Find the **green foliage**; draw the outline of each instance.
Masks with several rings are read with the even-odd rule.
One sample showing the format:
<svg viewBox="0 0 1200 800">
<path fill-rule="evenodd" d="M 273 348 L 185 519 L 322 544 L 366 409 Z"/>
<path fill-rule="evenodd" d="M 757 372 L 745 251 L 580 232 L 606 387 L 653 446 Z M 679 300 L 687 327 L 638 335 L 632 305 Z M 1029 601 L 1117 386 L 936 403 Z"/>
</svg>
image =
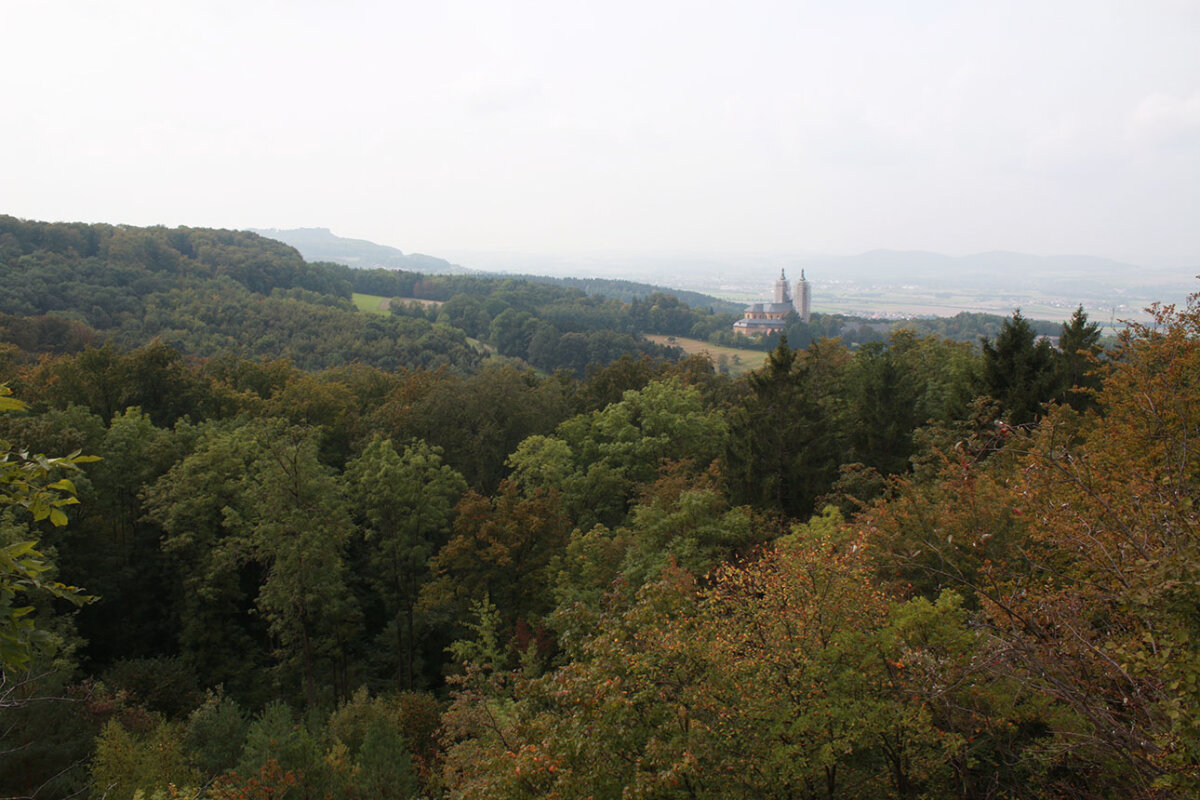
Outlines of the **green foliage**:
<svg viewBox="0 0 1200 800">
<path fill-rule="evenodd" d="M 290 426 L 281 420 L 267 420 L 255 425 L 206 426 L 195 451 L 169 471 L 147 494 L 152 515 L 168 533 L 164 546 L 185 577 L 185 619 L 180 641 L 189 660 L 194 659 L 206 675 L 220 678 L 230 689 L 243 686 L 247 672 L 261 667 L 264 632 L 274 640 L 280 679 L 300 677 L 308 701 L 316 701 L 320 674 L 321 690 L 345 691 L 344 676 L 334 672 L 342 643 L 350 639 L 358 620 L 357 604 L 346 584 L 345 547 L 353 529 L 337 480 L 318 460 L 316 433 L 310 429 Z M 265 629 L 247 615 L 247 603 L 252 600 Z M 256 579 L 250 595 L 243 580 L 252 574 Z"/>
<path fill-rule="evenodd" d="M 935 337 L 952 342 L 978 344 L 982 338 L 996 338 L 1011 318 L 990 314 L 974 312 L 961 312 L 951 317 L 941 317 L 913 320 L 906 320 L 896 326 L 896 330 L 907 330 L 920 337 Z M 1055 335 L 1058 327 L 1053 323 L 1043 321 L 1029 320 L 1036 335 Z"/>
<path fill-rule="evenodd" d="M 1101 352 L 1099 323 L 1089 322 L 1081 306 L 1076 309 L 1069 321 L 1063 323 L 1059 339 L 1059 350 L 1061 354 L 1059 359 L 1060 383 L 1066 402 L 1077 411 L 1084 411 L 1094 405 L 1094 395 L 1101 387 L 1098 358 Z"/>
<path fill-rule="evenodd" d="M 829 490 L 836 478 L 839 459 L 845 448 L 846 424 L 844 407 L 839 398 L 849 354 L 839 343 L 824 341 L 801 354 L 790 349 L 785 338 L 769 357 L 767 365 L 747 377 L 751 393 L 742 406 L 730 412 L 730 439 L 726 452 L 727 472 L 733 500 L 790 517 L 803 517 L 812 512 L 817 498 Z"/>
<path fill-rule="evenodd" d="M 235 700 L 228 697 L 219 686 L 216 691 L 209 691 L 202 702 L 189 713 L 184 738 L 185 745 L 193 764 L 204 775 L 209 777 L 219 775 L 235 767 L 239 762 L 248 731 L 249 721 L 246 714 Z"/>
<path fill-rule="evenodd" d="M 310 705 L 317 702 L 317 675 L 322 665 L 336 664 L 340 643 L 351 636 L 359 612 L 347 585 L 343 550 L 353 528 L 334 477 L 317 460 L 316 441 L 311 431 L 277 424 L 252 432 L 257 453 L 250 470 L 239 478 L 239 507 L 222 509 L 225 521 L 235 536 L 229 545 L 239 549 L 239 557 L 253 559 L 267 572 L 255 602 L 276 642 L 282 668 L 298 667 L 303 676 L 305 697 Z M 345 690 L 332 675 L 335 690 Z"/>
<path fill-rule="evenodd" d="M 355 761 L 355 785 L 364 797 L 380 798 L 380 800 L 401 800 L 418 796 L 419 787 L 410 756 L 401 733 L 382 719 L 375 719 L 367 729 Z"/>
<path fill-rule="evenodd" d="M 878 651 L 889 606 L 870 587 L 859 543 L 810 534 L 806 539 L 769 551 L 749 565 L 718 570 L 709 589 L 696 593 L 694 583 L 676 571 L 643 588 L 632 608 L 604 620 L 602 630 L 583 647 L 585 656 L 542 678 L 526 680 L 516 689 L 517 704 L 488 731 L 463 707 L 451 712 L 452 731 L 474 731 L 446 754 L 447 776 L 460 797 L 692 796 L 697 797 L 841 796 L 842 791 L 860 796 L 914 795 L 945 763 L 943 746 L 921 728 L 926 719 L 920 710 L 906 708 Z"/>
<path fill-rule="evenodd" d="M 403 688 L 412 689 L 415 682 L 417 643 L 416 604 L 421 588 L 428 578 L 428 563 L 440 547 L 449 539 L 455 506 L 468 487 L 462 476 L 441 462 L 441 452 L 418 440 L 397 454 L 390 440 L 375 437 L 358 458 L 348 464 L 344 474 L 347 496 L 355 500 L 355 514 L 364 519 L 371 581 L 390 617 L 395 634 L 395 676 Z"/>
<path fill-rule="evenodd" d="M 263 622 L 250 613 L 262 577 L 239 533 L 226 517 L 225 509 L 234 510 L 243 502 L 242 478 L 249 473 L 261 449 L 250 426 L 211 423 L 202 426 L 192 451 L 145 491 L 148 516 L 166 533 L 161 546 L 177 582 L 179 595 L 175 603 L 178 647 L 185 660 L 210 682 L 224 684 L 235 696 L 264 702 L 251 688 L 261 684 L 252 677 L 269 667 L 270 660 Z"/>
<path fill-rule="evenodd" d="M 173 589 L 159 546 L 162 530 L 146 520 L 142 493 L 181 456 L 192 429 L 185 424 L 174 430 L 157 427 L 138 407 L 132 407 L 113 416 L 93 447 L 102 458 L 89 472 L 89 485 L 80 489 L 88 501 L 81 506 L 68 534 L 58 536 L 63 572 L 101 597 L 82 611 L 78 619 L 81 634 L 91 640 L 90 655 L 105 664 L 121 659 L 154 658 L 169 647 L 175 633 L 161 613 L 160 600 Z"/>
<path fill-rule="evenodd" d="M 505 481 L 492 499 L 469 491 L 458 504 L 453 536 L 431 561 L 434 579 L 423 587 L 420 605 L 427 613 L 448 615 L 455 624 L 465 622 L 474 603 L 485 595 L 499 608 L 505 623 L 505 632 L 511 634 L 519 620 L 535 620 L 551 608 L 548 565 L 567 540 L 569 524 L 556 491 L 539 490 L 523 496 L 512 483 Z"/>
<path fill-rule="evenodd" d="M 326 718 L 311 712 L 304 723 L 298 722 L 292 709 L 281 703 L 271 703 L 246 727 L 244 719 L 231 710 L 221 710 L 228 702 L 211 696 L 205 711 L 194 716 L 192 721 L 206 720 L 201 736 L 237 735 L 233 725 L 240 723 L 245 743 L 237 770 L 214 770 L 208 774 L 217 776 L 211 793 L 214 798 L 279 797 L 416 797 L 420 787 L 415 761 L 406 743 L 406 730 L 417 730 L 405 710 L 415 707 L 396 696 L 372 697 L 362 688 Z M 215 759 L 212 764 L 225 766 L 232 752 L 229 742 L 198 740 Z M 241 750 L 242 736 L 235 743 Z"/>
<path fill-rule="evenodd" d="M 266 357 L 287 357 L 310 369 L 359 360 L 385 368 L 451 366 L 469 371 L 478 361 L 478 354 L 466 343 L 464 333 L 426 321 L 359 314 L 350 301 L 353 270 L 332 264 L 306 264 L 294 249 L 251 233 L 197 229 L 132 228 L 97 225 L 72 228 L 0 217 L 0 236 L 8 235 L 16 245 L 0 261 L 0 313 L 43 317 L 49 312 L 82 316 L 92 328 L 57 330 L 52 323 L 0 325 L 0 332 L 30 349 L 73 349 L 100 338 L 93 328 L 127 348 L 163 342 L 156 346 L 196 355 L 213 355 L 228 349 Z M 110 396 L 100 395 L 101 415 L 107 419 L 128 404 L 139 404 L 159 422 L 159 407 L 148 397 L 117 405 Z M 144 386 L 167 403 L 186 403 L 189 397 L 166 382 Z"/>
<path fill-rule="evenodd" d="M 994 341 L 984 338 L 983 343 L 983 384 L 985 392 L 1000 403 L 1009 422 L 1018 425 L 1031 422 L 1041 415 L 1041 406 L 1055 396 L 1058 382 L 1053 349 L 1046 339 L 1038 339 L 1028 321 L 1017 311 L 1004 325 Z"/>
<path fill-rule="evenodd" d="M 145 732 L 130 732 L 115 719 L 104 726 L 96 742 L 96 750 L 91 766 L 93 784 L 92 796 L 99 799 L 110 797 L 134 797 L 137 791 L 151 794 L 157 790 L 164 790 L 171 786 L 194 786 L 199 784 L 199 776 L 187 763 L 182 744 L 182 726 L 177 723 L 155 720 Z"/>
<path fill-rule="evenodd" d="M 189 667 L 176 658 L 159 657 L 151 658 L 118 660 L 105 672 L 104 679 L 106 684 L 115 690 L 127 693 L 129 697 L 147 710 L 163 714 L 170 718 L 181 718 L 195 707 L 199 694 L 197 677 Z"/>
<path fill-rule="evenodd" d="M 979 626 L 957 593 L 946 589 L 933 601 L 920 597 L 895 606 L 882 642 L 897 684 L 913 701 L 924 705 L 934 734 L 950 754 L 940 788 L 942 796 L 957 792 L 970 797 L 994 795 L 1005 797 L 1025 797 L 1031 787 L 1052 786 L 1054 778 L 1047 774 L 1046 752 L 1052 749 L 1052 724 L 1064 722 L 1063 715 L 1041 696 L 1024 691 L 1019 676 L 1001 670 L 1005 649 Z"/>
<path fill-rule="evenodd" d="M 494 491 L 506 474 L 505 460 L 527 436 L 549 433 L 569 412 L 568 388 L 558 378 L 543 379 L 528 371 L 498 365 L 487 367 L 478 374 L 464 378 L 427 373 L 412 381 L 405 392 L 398 392 L 376 413 L 381 427 L 396 441 L 419 439 L 443 450 L 447 464 L 460 473 L 470 486 L 485 492 Z"/>
<path fill-rule="evenodd" d="M 652 481 L 662 463 L 686 461 L 703 471 L 721 452 L 728 432 L 720 414 L 707 410 L 699 391 L 675 377 L 648 382 L 642 389 L 625 391 L 621 401 L 598 411 L 574 417 L 561 424 L 553 438 L 537 437 L 522 443 L 508 460 L 516 482 L 524 489 L 551 488 L 561 493 L 566 509 L 580 527 L 588 528 L 597 523 L 613 526 L 624 520 L 638 485 Z"/>
<path fill-rule="evenodd" d="M 39 595 L 68 601 L 78 606 L 92 600 L 80 589 L 54 580 L 54 567 L 40 550 L 36 539 L 0 542 L 0 666 L 6 676 L 11 671 L 18 671 L 29 664 L 36 649 L 50 646 L 51 640 L 45 631 L 37 627 L 33 618 L 34 606 L 27 604 L 30 597 Z M 67 525 L 65 508 L 78 502 L 74 483 L 68 478 L 56 478 L 56 472 L 79 472 L 79 464 L 96 461 L 96 457 L 73 454 L 63 457 L 49 457 L 16 450 L 7 441 L 0 439 L 0 509 L 21 508 L 35 521 L 47 520 L 54 526 Z M 5 385 L 0 385 L 0 411 L 20 410 L 24 405 L 11 397 L 11 390 Z"/>
<path fill-rule="evenodd" d="M 310 760 L 306 751 L 308 743 L 300 725 L 296 721 L 294 712 L 285 702 L 272 701 L 253 719 L 248 728 L 237 771 L 244 775 L 252 775 L 271 762 L 279 764 L 286 770 L 299 770 Z"/>
<path fill-rule="evenodd" d="M 766 520 L 744 507 L 730 508 L 714 473 L 696 476 L 685 469 L 668 470 L 646 490 L 641 500 L 633 509 L 627 526 L 619 532 L 629 538 L 629 546 L 622 563 L 621 574 L 626 586 L 635 588 L 654 581 L 669 568 L 681 568 L 695 575 L 706 574 L 739 553 L 743 553 L 771 538 L 773 532 Z"/>
<path fill-rule="evenodd" d="M 469 665 L 485 672 L 501 671 L 507 662 L 507 655 L 501 646 L 502 622 L 499 610 L 485 593 L 483 599 L 471 603 L 471 613 L 474 619 L 466 623 L 468 638 L 460 639 L 451 644 L 448 651 L 457 663 L 464 666 Z"/>
<path fill-rule="evenodd" d="M 852 419 L 849 429 L 849 443 L 859 461 L 883 474 L 897 473 L 904 470 L 914 449 L 911 432 L 922 422 L 922 409 L 918 404 L 917 375 L 905 369 L 896 351 L 879 343 L 870 343 L 856 352 L 847 377 Z"/>
<path fill-rule="evenodd" d="M 1200 311 L 1158 308 L 1155 325 L 1132 327 L 1108 360 L 1082 310 L 1062 329 L 1057 353 L 1018 315 L 998 323 L 982 353 L 962 344 L 821 316 L 773 349 L 765 367 L 741 381 L 716 376 L 703 358 L 673 364 L 643 356 L 637 330 L 692 331 L 716 322 L 663 294 L 625 305 L 558 287 L 472 277 L 435 279 L 304 264 L 292 252 L 238 233 L 26 224 L 0 217 L 0 334 L 30 350 L 0 349 L 0 367 L 33 411 L 0 416 L 0 589 L 5 689 L 0 695 L 0 790 L 15 796 L 71 795 L 90 768 L 98 794 L 175 798 L 202 786 L 209 797 L 826 797 L 981 798 L 1193 796 L 1200 783 L 1196 512 Z M 370 318 L 350 310 L 346 296 L 371 284 L 376 294 L 438 297 L 441 308 Z M 466 331 L 506 353 L 480 370 Z M 70 615 L 74 583 L 105 597 Z M 79 455 L 54 460 L 31 453 L 99 453 L 84 476 Z M 297 362 L 255 360 L 227 351 L 292 356 Z M 516 361 L 580 372 L 539 374 Z M 839 331 L 857 350 L 819 337 Z M 416 685 L 451 696 L 395 692 Z"/>
</svg>

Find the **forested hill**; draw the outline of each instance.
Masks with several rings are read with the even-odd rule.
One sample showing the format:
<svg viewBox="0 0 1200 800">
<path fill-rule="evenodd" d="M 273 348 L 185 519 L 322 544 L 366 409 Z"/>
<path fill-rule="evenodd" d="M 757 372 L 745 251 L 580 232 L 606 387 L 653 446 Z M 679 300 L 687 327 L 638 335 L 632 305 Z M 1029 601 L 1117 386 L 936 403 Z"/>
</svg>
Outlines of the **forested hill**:
<svg viewBox="0 0 1200 800">
<path fill-rule="evenodd" d="M 644 300 L 656 294 L 669 294 L 694 308 L 706 308 L 716 312 L 740 312 L 744 306 L 697 292 L 667 288 L 625 280 L 598 278 L 568 278 L 520 273 L 499 274 L 467 269 L 439 258 L 421 254 L 407 254 L 398 249 L 368 241 L 337 236 L 325 228 L 303 228 L 299 229 L 251 229 L 256 233 L 279 240 L 296 248 L 308 260 L 334 262 L 362 269 L 377 268 L 406 270 L 433 275 L 472 275 L 535 282 L 580 289 L 588 294 L 629 302 L 635 299 Z"/>
<path fill-rule="evenodd" d="M 229 352 L 255 357 L 285 357 L 307 370 L 358 362 L 386 369 L 446 366 L 466 373 L 478 367 L 484 345 L 547 370 L 566 368 L 581 374 L 588 364 L 605 364 L 625 354 L 675 358 L 679 353 L 649 343 L 639 333 L 687 334 L 701 321 L 720 328 L 728 322 L 665 296 L 643 307 L 586 295 L 581 290 L 503 278 L 436 276 L 386 270 L 361 270 L 324 262 L 308 263 L 294 247 L 245 231 L 31 222 L 0 216 L 0 337 L 27 352 L 62 352 L 105 341 L 129 349 L 157 339 L 186 354 L 208 356 Z M 360 314 L 351 300 L 354 292 L 448 302 L 446 308 L 427 310 L 395 303 L 393 315 Z"/>
<path fill-rule="evenodd" d="M 797 350 L 780 341 L 761 368 L 734 379 L 702 358 L 653 357 L 636 332 L 724 323 L 665 294 L 626 304 L 547 284 L 306 264 L 295 250 L 246 232 L 29 223 L 0 217 L 3 316 L 0 350 L 0 796 L 42 798 L 524 800 L 539 797 L 882 800 L 1026 800 L 1043 797 L 1148 800 L 1200 796 L 1200 650 L 1197 615 L 1200 580 L 1200 301 L 1155 310 L 1155 325 L 1130 328 L 1109 352 L 1082 310 L 1060 329 L 1056 348 L 1017 313 L 980 346 L 902 329 L 855 347 L 828 337 Z M 400 299 L 394 314 L 355 311 L 353 291 Z"/>
<path fill-rule="evenodd" d="M 189 228 L 142 228 L 96 224 L 31 222 L 0 216 L 0 329 L 4 338 L 27 351 L 57 351 L 106 341 L 128 349 L 158 339 L 187 354 L 209 356 L 227 352 L 263 357 L 286 357 L 309 369 L 360 361 L 387 368 L 442 365 L 462 369 L 473 369 L 479 355 L 461 332 L 420 319 L 369 318 L 357 313 L 351 301 L 353 286 L 347 267 L 306 263 L 293 247 L 246 232 Z"/>
<path fill-rule="evenodd" d="M 657 286 L 619 279 L 595 278 L 572 278 L 515 274 L 508 277 L 581 289 L 588 293 L 630 302 L 635 299 L 644 300 L 656 294 L 665 294 L 670 295 L 693 308 L 703 308 L 719 313 L 735 313 L 740 315 L 745 308 L 744 304 L 728 301 L 698 292 Z"/>
</svg>

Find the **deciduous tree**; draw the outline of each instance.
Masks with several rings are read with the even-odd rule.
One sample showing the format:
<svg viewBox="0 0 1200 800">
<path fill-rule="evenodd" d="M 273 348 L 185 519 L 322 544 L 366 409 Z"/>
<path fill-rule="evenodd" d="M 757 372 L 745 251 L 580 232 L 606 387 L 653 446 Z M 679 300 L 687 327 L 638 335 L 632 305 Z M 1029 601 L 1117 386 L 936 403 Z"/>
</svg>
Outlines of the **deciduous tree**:
<svg viewBox="0 0 1200 800">
<path fill-rule="evenodd" d="M 373 586 L 378 590 L 392 619 L 396 648 L 396 677 L 402 688 L 414 688 L 417 650 L 415 608 L 420 591 L 429 574 L 428 562 L 450 537 L 455 505 L 466 491 L 466 482 L 456 471 L 442 463 L 440 451 L 418 440 L 398 453 L 389 439 L 375 437 L 358 458 L 348 464 L 344 476 L 347 492 L 355 512 L 365 523 Z"/>
</svg>

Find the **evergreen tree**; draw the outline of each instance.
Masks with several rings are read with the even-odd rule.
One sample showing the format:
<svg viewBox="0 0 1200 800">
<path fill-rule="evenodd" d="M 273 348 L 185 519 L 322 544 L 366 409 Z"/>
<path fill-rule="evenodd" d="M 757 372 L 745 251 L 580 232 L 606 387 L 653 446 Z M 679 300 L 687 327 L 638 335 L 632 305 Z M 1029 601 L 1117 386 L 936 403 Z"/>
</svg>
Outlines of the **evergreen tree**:
<svg viewBox="0 0 1200 800">
<path fill-rule="evenodd" d="M 1047 340 L 1038 338 L 1027 320 L 1017 310 L 1005 323 L 994 341 L 985 337 L 982 342 L 984 360 L 983 379 L 985 392 L 1000 403 L 1012 425 L 1032 422 L 1040 416 L 1042 405 L 1055 397 L 1058 383 L 1053 349 Z"/>
<path fill-rule="evenodd" d="M 902 367 L 891 349 L 878 342 L 871 342 L 859 349 L 855 355 L 847 388 L 853 423 L 850 427 L 850 439 L 855 459 L 886 474 L 898 473 L 905 469 L 914 449 L 912 433 L 921 420 L 916 376 Z"/>
<path fill-rule="evenodd" d="M 1066 402 L 1078 411 L 1086 410 L 1094 404 L 1092 393 L 1101 389 L 1101 380 L 1094 371 L 1096 358 L 1101 351 L 1099 323 L 1089 322 L 1083 308 L 1079 305 L 1068 322 L 1063 323 L 1059 343 L 1060 356 L 1059 363 L 1060 385 Z"/>
<path fill-rule="evenodd" d="M 814 345 L 802 355 L 788 346 L 786 337 L 782 337 L 777 347 L 771 352 L 764 367 L 748 376 L 751 394 L 742 406 L 732 411 L 727 459 L 731 495 L 734 503 L 754 505 L 795 518 L 809 515 L 817 498 L 828 490 L 836 476 L 842 446 L 844 410 L 836 399 L 848 353 L 840 344 L 827 341 Z"/>
</svg>

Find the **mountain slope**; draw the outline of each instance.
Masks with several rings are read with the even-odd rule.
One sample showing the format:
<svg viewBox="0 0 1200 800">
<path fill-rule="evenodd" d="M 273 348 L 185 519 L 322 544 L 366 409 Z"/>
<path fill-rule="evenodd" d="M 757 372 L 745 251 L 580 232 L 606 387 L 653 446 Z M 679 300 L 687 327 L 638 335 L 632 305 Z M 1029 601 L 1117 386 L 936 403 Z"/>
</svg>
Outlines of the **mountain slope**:
<svg viewBox="0 0 1200 800">
<path fill-rule="evenodd" d="M 275 229 L 250 229 L 253 233 L 285 243 L 295 248 L 309 261 L 327 261 L 357 268 L 373 268 L 400 269 L 428 274 L 469 274 L 473 271 L 436 257 L 419 254 L 406 254 L 399 249 L 365 240 L 337 236 L 327 228 L 300 228 L 287 230 Z"/>
<path fill-rule="evenodd" d="M 500 273 L 468 269 L 440 258 L 421 254 L 406 254 L 399 249 L 365 240 L 342 237 L 332 233 L 329 228 L 302 228 L 289 230 L 271 229 L 249 229 L 259 235 L 280 241 L 297 249 L 306 260 L 333 262 L 360 269 L 379 268 L 417 272 L 428 275 L 465 275 L 489 276 L 578 288 L 589 294 L 628 302 L 634 299 L 645 299 L 656 293 L 669 294 L 695 308 L 709 308 L 716 312 L 740 312 L 744 304 L 734 303 L 694 291 L 676 289 L 620 279 L 546 276 L 513 271 Z"/>
</svg>

